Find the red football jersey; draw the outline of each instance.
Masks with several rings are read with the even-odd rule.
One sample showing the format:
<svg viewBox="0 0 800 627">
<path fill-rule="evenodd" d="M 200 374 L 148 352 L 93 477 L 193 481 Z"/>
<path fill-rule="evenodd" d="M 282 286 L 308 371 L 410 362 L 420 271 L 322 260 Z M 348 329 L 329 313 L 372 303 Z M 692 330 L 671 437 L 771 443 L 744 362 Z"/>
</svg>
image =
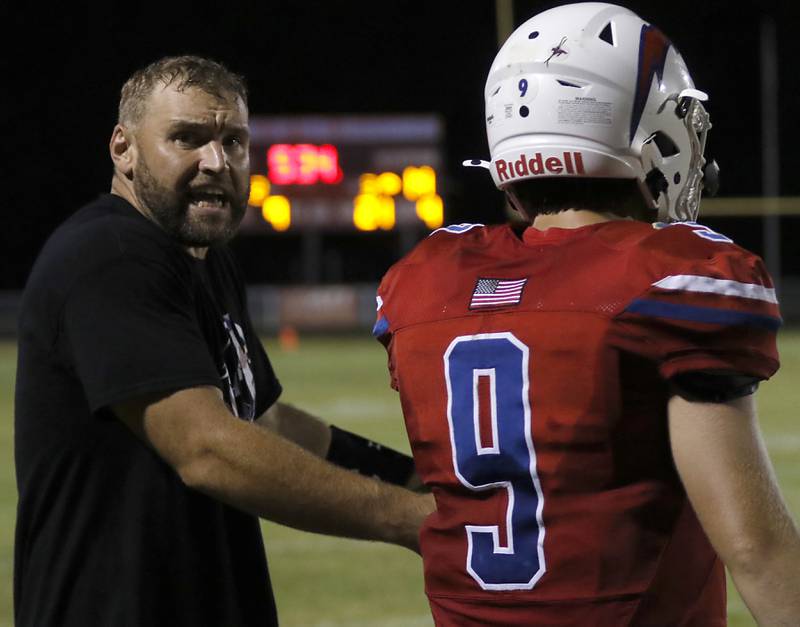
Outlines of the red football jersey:
<svg viewBox="0 0 800 627">
<path fill-rule="evenodd" d="M 729 239 L 695 223 L 656 225 L 620 220 L 573 229 L 526 230 L 521 238 L 507 226 L 460 225 L 436 231 L 387 272 L 379 289 L 376 334 L 387 347 L 392 384 L 399 392 L 416 468 L 437 499 L 437 511 L 427 519 L 421 534 L 426 589 L 437 625 L 698 625 L 725 625 L 725 572 L 692 510 L 671 459 L 667 426 L 668 379 L 679 372 L 703 369 L 730 371 L 768 378 L 779 368 L 775 337 L 780 321 L 774 289 L 760 259 L 733 244 Z"/>
</svg>

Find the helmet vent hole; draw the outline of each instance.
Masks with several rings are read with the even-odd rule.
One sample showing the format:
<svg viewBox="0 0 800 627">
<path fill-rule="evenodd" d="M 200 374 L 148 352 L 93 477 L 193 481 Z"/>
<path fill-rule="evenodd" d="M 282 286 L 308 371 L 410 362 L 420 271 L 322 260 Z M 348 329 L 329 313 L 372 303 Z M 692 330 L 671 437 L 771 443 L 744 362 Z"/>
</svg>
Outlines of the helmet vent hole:
<svg viewBox="0 0 800 627">
<path fill-rule="evenodd" d="M 557 82 L 561 85 L 565 87 L 576 88 L 582 88 L 582 86 L 577 84 L 566 81 L 557 78 Z"/>
<path fill-rule="evenodd" d="M 597 37 L 610 45 L 615 46 L 614 36 L 612 24 L 611 22 L 608 22 Z"/>
<path fill-rule="evenodd" d="M 539 31 L 534 31 L 530 33 L 529 32 L 528 38 L 530 39 L 534 39 L 538 38 L 539 34 Z"/>
<path fill-rule="evenodd" d="M 645 179 L 645 183 L 651 193 L 652 197 L 657 200 L 661 193 L 666 191 L 669 189 L 669 185 L 668 181 L 660 169 L 654 168 L 648 172 Z"/>
<path fill-rule="evenodd" d="M 524 118 L 528 116 L 530 112 L 529 108 L 524 105 L 520 107 L 519 112 L 520 116 Z"/>
<path fill-rule="evenodd" d="M 679 153 L 680 151 L 678 147 L 675 143 L 667 134 L 662 131 L 657 131 L 646 140 L 645 143 L 651 142 L 655 143 L 659 151 L 664 158 L 673 156 Z"/>
<path fill-rule="evenodd" d="M 681 177 L 680 172 L 676 172 L 674 175 L 673 180 L 676 185 L 680 183 L 681 179 Z"/>
<path fill-rule="evenodd" d="M 492 96 L 496 96 L 500 91 L 501 90 L 501 86 L 498 86 L 496 90 L 492 93 Z"/>
</svg>

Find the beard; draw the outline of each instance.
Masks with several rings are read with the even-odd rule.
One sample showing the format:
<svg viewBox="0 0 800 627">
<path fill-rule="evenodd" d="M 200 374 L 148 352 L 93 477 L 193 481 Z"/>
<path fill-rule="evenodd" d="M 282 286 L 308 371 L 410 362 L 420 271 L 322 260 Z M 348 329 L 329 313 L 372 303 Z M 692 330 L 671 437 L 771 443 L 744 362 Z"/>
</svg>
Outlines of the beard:
<svg viewBox="0 0 800 627">
<path fill-rule="evenodd" d="M 183 245 L 189 247 L 205 247 L 229 241 L 235 234 L 244 216 L 248 195 L 247 191 L 237 197 L 231 192 L 225 193 L 225 203 L 230 211 L 209 213 L 191 213 L 191 205 L 198 200 L 193 198 L 192 187 L 187 181 L 180 191 L 167 187 L 158 181 L 144 160 L 140 160 L 133 180 L 134 192 L 136 196 L 158 224 L 168 235 Z M 204 180 L 193 180 L 193 185 L 215 185 L 219 187 L 228 187 L 211 178 Z"/>
</svg>

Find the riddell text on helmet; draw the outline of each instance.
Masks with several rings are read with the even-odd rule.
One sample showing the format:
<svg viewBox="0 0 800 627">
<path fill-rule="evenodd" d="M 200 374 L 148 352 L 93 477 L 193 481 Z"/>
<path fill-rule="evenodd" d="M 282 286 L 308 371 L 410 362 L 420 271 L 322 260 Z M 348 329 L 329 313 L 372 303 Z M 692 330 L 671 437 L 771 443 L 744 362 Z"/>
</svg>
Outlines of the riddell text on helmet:
<svg viewBox="0 0 800 627">
<path fill-rule="evenodd" d="M 500 181 L 531 175 L 554 174 L 585 174 L 582 153 L 578 152 L 563 152 L 563 158 L 552 156 L 544 159 L 541 153 L 537 152 L 531 159 L 526 154 L 520 154 L 520 158 L 512 162 L 501 159 L 494 161 L 498 177 Z"/>
</svg>

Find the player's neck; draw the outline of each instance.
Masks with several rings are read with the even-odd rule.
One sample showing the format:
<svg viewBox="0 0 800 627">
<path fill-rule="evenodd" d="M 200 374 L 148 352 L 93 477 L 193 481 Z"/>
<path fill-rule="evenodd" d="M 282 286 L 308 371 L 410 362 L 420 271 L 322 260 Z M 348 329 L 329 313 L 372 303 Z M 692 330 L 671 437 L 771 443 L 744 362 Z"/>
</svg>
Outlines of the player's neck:
<svg viewBox="0 0 800 627">
<path fill-rule="evenodd" d="M 581 210 L 569 209 L 553 214 L 541 214 L 536 216 L 531 225 L 538 230 L 546 230 L 550 228 L 559 228 L 572 229 L 599 223 L 615 220 L 628 219 L 612 213 L 599 212 L 588 210 Z"/>
</svg>

